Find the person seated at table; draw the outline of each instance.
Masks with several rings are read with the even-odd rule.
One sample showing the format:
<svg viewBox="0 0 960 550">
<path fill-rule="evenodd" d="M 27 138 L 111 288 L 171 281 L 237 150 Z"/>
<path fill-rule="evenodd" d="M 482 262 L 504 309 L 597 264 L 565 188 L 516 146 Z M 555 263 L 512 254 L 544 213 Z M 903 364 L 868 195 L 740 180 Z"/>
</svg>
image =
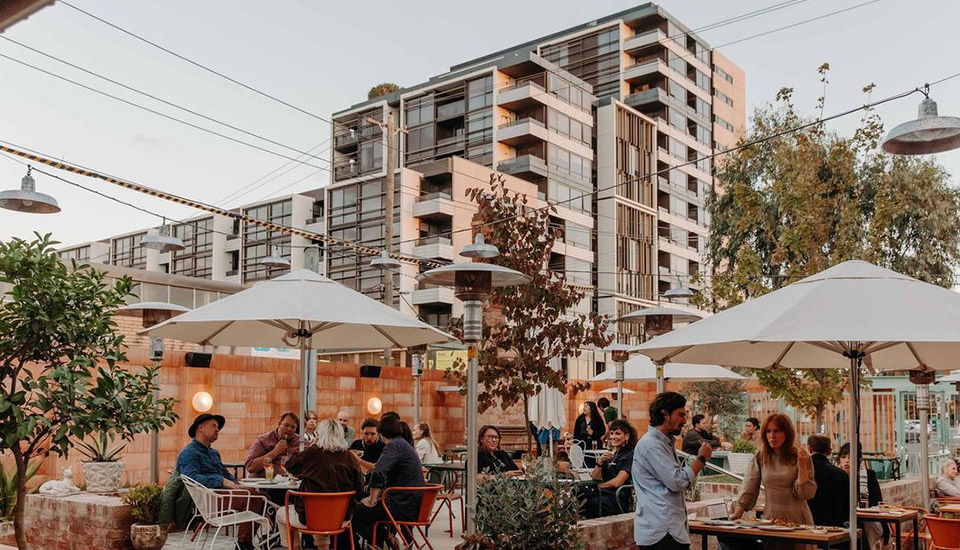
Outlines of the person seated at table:
<svg viewBox="0 0 960 550">
<path fill-rule="evenodd" d="M 301 480 L 299 491 L 315 493 L 333 493 L 355 491 L 356 494 L 349 506 L 346 519 L 350 519 L 356 504 L 362 498 L 364 489 L 364 475 L 349 449 L 339 420 L 327 419 L 319 424 L 313 444 L 300 453 L 290 458 L 286 465 L 287 471 Z M 306 519 L 305 510 L 302 500 L 297 499 L 289 511 L 292 527 L 304 528 Z M 298 541 L 294 539 L 292 547 L 287 545 L 286 510 L 281 507 L 276 516 L 280 529 L 281 542 L 284 547 L 290 549 L 296 548 Z M 345 535 L 336 545 L 340 548 L 346 548 L 349 543 L 349 535 Z"/>
<path fill-rule="evenodd" d="M 346 442 L 350 443 L 353 442 L 357 437 L 357 432 L 350 424 L 350 415 L 348 411 L 344 409 L 339 411 L 337 415 L 337 420 L 344 430 Z"/>
<path fill-rule="evenodd" d="M 721 447 L 721 442 L 709 431 L 710 427 L 710 421 L 704 414 L 697 414 L 692 418 L 691 428 L 686 433 L 683 438 L 682 451 L 689 454 L 694 455 L 698 452 L 703 443 L 709 443 L 713 449 L 717 449 Z"/>
<path fill-rule="evenodd" d="M 739 440 L 751 444 L 755 449 L 759 449 L 761 446 L 760 431 L 760 420 L 754 417 L 750 417 L 746 419 L 744 426 L 744 432 L 740 435 Z"/>
<path fill-rule="evenodd" d="M 599 411 L 596 404 L 591 401 L 586 401 L 581 407 L 581 414 L 576 418 L 573 435 L 574 439 L 582 441 L 585 446 L 585 450 L 598 449 L 602 448 L 606 427 L 603 416 Z"/>
<path fill-rule="evenodd" d="M 443 462 L 440 453 L 440 448 L 436 441 L 432 438 L 429 424 L 422 422 L 413 427 L 412 431 L 415 442 L 415 448 L 422 464 L 429 464 Z"/>
<path fill-rule="evenodd" d="M 281 416 L 276 428 L 257 437 L 249 449 L 245 465 L 247 472 L 253 477 L 265 477 L 265 466 L 272 463 L 276 473 L 284 473 L 283 462 L 299 451 L 300 440 L 297 434 L 299 427 L 299 418 L 292 412 L 286 412 Z"/>
<path fill-rule="evenodd" d="M 937 478 L 935 487 L 938 496 L 943 497 L 960 497 L 960 479 L 958 479 L 958 471 L 957 462 L 950 458 L 946 458 L 941 463 L 941 475 Z"/>
<path fill-rule="evenodd" d="M 608 442 L 613 448 L 597 459 L 597 465 L 591 473 L 591 477 L 602 482 L 590 490 L 582 509 L 583 517 L 590 519 L 620 513 L 620 507 L 626 508 L 628 500 L 626 492 L 622 494 L 622 501 L 618 504 L 616 494 L 618 489 L 630 481 L 633 461 L 633 452 L 638 440 L 636 429 L 626 420 L 616 419 L 608 426 Z"/>
<path fill-rule="evenodd" d="M 478 439 L 478 459 L 477 463 L 478 481 L 483 481 L 498 475 L 513 476 L 522 475 L 522 471 L 514 462 L 508 454 L 500 448 L 501 434 L 495 426 L 486 425 L 480 428 Z"/>
<path fill-rule="evenodd" d="M 257 491 L 242 487 L 237 480 L 225 467 L 218 451 L 212 447 L 225 423 L 225 418 L 219 415 L 205 413 L 198 415 L 188 429 L 188 434 L 192 440 L 178 455 L 176 464 L 177 470 L 181 476 L 188 477 L 210 489 L 228 489 L 254 495 L 260 495 Z M 261 498 L 248 498 L 244 495 L 230 500 L 225 508 L 240 511 L 248 510 L 262 515 L 265 500 Z M 254 548 L 252 541 L 252 523 L 243 523 L 237 527 L 237 549 L 242 550 L 250 550 Z"/>
<path fill-rule="evenodd" d="M 866 467 L 862 457 L 862 447 L 858 442 L 859 492 L 857 500 L 858 504 L 865 501 L 869 507 L 877 506 L 882 500 L 882 495 L 876 472 Z M 889 526 L 885 523 L 881 524 L 876 522 L 858 522 L 860 527 L 864 532 L 868 544 L 866 548 L 876 548 L 882 540 L 884 544 L 889 540 Z M 851 447 L 849 443 L 844 443 L 840 449 L 837 461 L 841 469 L 849 476 L 851 468 Z M 845 486 L 849 488 L 849 477 L 845 481 Z M 846 499 L 849 494 L 848 490 L 843 492 Z"/>
<path fill-rule="evenodd" d="M 379 423 L 376 419 L 370 418 L 366 418 L 362 424 L 361 429 L 361 438 L 353 441 L 349 448 L 358 456 L 358 462 L 365 472 L 372 470 L 377 461 L 380 457 L 385 445 L 379 435 Z"/>
<path fill-rule="evenodd" d="M 319 421 L 318 415 L 312 410 L 305 411 L 303 416 L 304 420 L 304 428 L 300 435 L 301 442 L 306 446 L 310 445 L 317 437 L 316 431 Z"/>
<path fill-rule="evenodd" d="M 817 489 L 813 498 L 807 501 L 816 525 L 843 527 L 849 520 L 848 478 L 845 472 L 838 467 L 830 463 L 829 456 L 831 452 L 831 438 L 822 434 L 813 434 L 808 437 L 807 444 L 814 469 L 814 478 L 817 484 Z"/>
<path fill-rule="evenodd" d="M 415 450 L 402 436 L 401 420 L 397 417 L 390 415 L 381 418 L 379 429 L 380 436 L 385 444 L 383 451 L 371 472 L 369 496 L 361 501 L 354 512 L 353 521 L 355 535 L 363 541 L 371 541 L 374 523 L 388 519 L 381 494 L 386 489 L 392 487 L 419 487 L 425 485 L 420 461 Z M 397 521 L 410 521 L 415 519 L 420 511 L 421 494 L 394 493 L 389 495 L 385 505 Z M 378 540 L 385 540 L 378 535 Z M 359 547 L 364 547 L 362 541 Z"/>
</svg>

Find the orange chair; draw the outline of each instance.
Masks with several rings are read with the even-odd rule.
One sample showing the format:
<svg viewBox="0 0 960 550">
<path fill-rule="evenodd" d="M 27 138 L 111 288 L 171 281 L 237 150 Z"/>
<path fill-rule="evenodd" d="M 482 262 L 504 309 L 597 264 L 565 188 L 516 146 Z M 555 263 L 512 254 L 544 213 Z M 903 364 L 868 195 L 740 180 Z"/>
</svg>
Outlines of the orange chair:
<svg viewBox="0 0 960 550">
<path fill-rule="evenodd" d="M 424 530 L 430 526 L 433 519 L 430 514 L 440 492 L 443 488 L 443 485 L 428 485 L 419 487 L 390 487 L 384 490 L 380 497 L 389 520 L 377 522 L 373 525 L 372 546 L 377 547 L 377 534 L 380 524 L 390 524 L 397 532 L 404 546 L 414 545 L 418 548 L 424 546 L 415 541 L 412 530 L 410 530 L 410 540 L 408 541 L 401 527 L 414 528 L 422 535 L 425 544 L 430 550 L 434 550 Z M 412 493 L 418 493 L 422 494 L 420 509 L 416 519 L 412 521 L 398 521 L 393 516 L 386 504 L 387 498 L 390 494 L 399 492 Z"/>
<path fill-rule="evenodd" d="M 294 532 L 311 535 L 323 535 L 330 536 L 333 541 L 333 549 L 337 550 L 337 540 L 335 536 L 347 531 L 350 536 L 350 549 L 354 550 L 354 540 L 351 520 L 346 520 L 346 515 L 351 501 L 355 495 L 355 491 L 335 493 L 319 493 L 288 491 L 285 497 L 285 516 L 288 540 L 292 546 Z M 292 497 L 300 497 L 303 501 L 306 521 L 304 529 L 291 526 L 290 507 Z"/>
<path fill-rule="evenodd" d="M 925 518 L 926 527 L 931 537 L 932 543 L 931 549 L 952 550 L 960 550 L 960 520 L 954 519 L 946 519 L 927 515 Z"/>
</svg>

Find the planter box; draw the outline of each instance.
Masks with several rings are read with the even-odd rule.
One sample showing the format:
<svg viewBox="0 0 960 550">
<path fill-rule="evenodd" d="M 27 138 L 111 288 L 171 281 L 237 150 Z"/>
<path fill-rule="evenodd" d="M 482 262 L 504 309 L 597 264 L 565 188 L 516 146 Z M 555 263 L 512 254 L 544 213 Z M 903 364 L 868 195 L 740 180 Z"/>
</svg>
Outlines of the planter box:
<svg viewBox="0 0 960 550">
<path fill-rule="evenodd" d="M 727 456 L 729 463 L 729 470 L 734 473 L 741 475 L 745 474 L 751 460 L 754 460 L 755 455 L 751 453 L 738 453 L 730 452 Z"/>
</svg>

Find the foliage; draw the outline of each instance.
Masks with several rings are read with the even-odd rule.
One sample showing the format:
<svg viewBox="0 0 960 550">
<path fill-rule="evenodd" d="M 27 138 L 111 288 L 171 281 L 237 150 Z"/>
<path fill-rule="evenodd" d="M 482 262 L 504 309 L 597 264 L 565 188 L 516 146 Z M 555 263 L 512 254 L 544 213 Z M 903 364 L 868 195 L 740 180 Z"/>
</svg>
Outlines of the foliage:
<svg viewBox="0 0 960 550">
<path fill-rule="evenodd" d="M 751 443 L 747 441 L 737 439 L 739 440 L 735 441 L 732 447 L 732 452 L 736 453 L 740 453 L 755 454 L 757 451 L 756 447 Z"/>
<path fill-rule="evenodd" d="M 494 550 L 496 548 L 491 540 L 485 535 L 481 533 L 475 533 L 477 534 L 464 536 L 462 542 L 455 547 L 455 550 Z"/>
<path fill-rule="evenodd" d="M 849 138 L 827 130 L 819 123 L 798 131 L 788 131 L 814 120 L 801 114 L 792 102 L 792 88 L 782 88 L 775 101 L 755 111 L 746 141 L 766 140 L 736 151 L 718 164 L 718 189 L 707 201 L 712 220 L 706 255 L 712 275 L 709 289 L 696 298 L 699 306 L 714 311 L 777 289 L 843 261 L 861 259 L 946 287 L 952 286 L 954 270 L 960 259 L 960 192 L 949 185 L 946 171 L 929 157 L 890 156 L 876 148 L 884 130 L 878 115 L 867 110 L 858 129 Z M 841 402 L 846 380 L 836 371 L 802 373 L 786 370 L 758 372 L 759 381 L 776 397 L 810 415 L 822 426 L 825 407 Z M 829 64 L 818 68 L 825 89 Z M 822 113 L 826 98 L 823 94 L 815 107 Z M 868 94 L 874 89 L 872 84 L 863 89 Z"/>
<path fill-rule="evenodd" d="M 382 83 L 372 87 L 368 92 L 368 100 L 370 100 L 398 91 L 401 87 L 394 83 Z"/>
<path fill-rule="evenodd" d="M 747 400 L 744 380 L 712 380 L 712 381 L 684 383 L 680 392 L 690 400 L 694 413 L 701 413 L 709 416 L 714 419 L 717 431 L 728 439 L 735 439 L 746 418 Z"/>
<path fill-rule="evenodd" d="M 87 458 L 89 462 L 117 462 L 119 454 L 125 448 L 126 444 L 120 444 L 110 448 L 109 433 L 104 432 L 97 435 L 93 443 L 89 443 L 81 441 L 75 443 L 76 450 Z"/>
<path fill-rule="evenodd" d="M 163 490 L 161 486 L 156 484 L 142 484 L 121 495 L 121 501 L 125 504 L 131 507 L 131 513 L 134 520 L 137 524 L 153 525 L 157 524 L 161 503 Z"/>
<path fill-rule="evenodd" d="M 482 412 L 497 402 L 504 409 L 526 400 L 544 387 L 566 392 L 568 383 L 567 373 L 550 365 L 553 359 L 579 356 L 583 347 L 591 345 L 602 347 L 609 343 L 609 337 L 605 336 L 608 320 L 595 314 L 578 314 L 571 310 L 587 297 L 583 291 L 571 286 L 563 272 L 546 269 L 559 232 L 550 225 L 550 210 L 531 208 L 527 196 L 508 190 L 502 175 L 492 175 L 490 187 L 469 189 L 468 195 L 480 208 L 474 222 L 479 225 L 495 220 L 509 219 L 509 221 L 482 227 L 486 242 L 497 246 L 502 254 L 492 262 L 531 276 L 533 281 L 525 285 L 493 289 L 485 312 L 484 339 L 479 355 L 479 407 Z M 465 365 L 459 363 L 453 375 L 465 389 Z M 575 393 L 588 386 L 577 382 L 569 388 Z M 462 329 L 454 327 L 456 332 L 462 337 Z"/>
<path fill-rule="evenodd" d="M 11 518 L 17 501 L 17 490 L 19 479 L 18 471 L 14 469 L 7 470 L 0 461 L 0 520 L 7 520 Z M 35 475 L 42 463 L 42 458 L 40 458 L 29 464 L 25 473 L 25 483 L 29 481 Z M 37 490 L 36 486 L 31 492 Z"/>
<path fill-rule="evenodd" d="M 80 441 L 94 433 L 116 436 L 128 441 L 137 434 L 172 426 L 177 417 L 173 410 L 174 399 L 153 399 L 155 368 L 134 371 L 117 365 L 125 360 L 123 335 L 117 334 L 113 316 L 131 290 L 133 282 L 127 277 L 108 283 L 104 272 L 82 265 L 70 270 L 59 260 L 50 235 L 29 242 L 15 238 L 8 242 L 0 242 L 0 282 L 9 285 L 0 309 L 0 452 L 11 451 L 18 473 L 18 503 L 25 492 L 27 466 L 33 457 L 48 453 L 64 456 L 68 454 L 72 441 Z M 25 548 L 22 506 L 18 505 L 13 515 L 18 547 Z"/>
<path fill-rule="evenodd" d="M 479 488 L 477 520 L 477 531 L 486 537 L 499 550 L 581 550 L 586 546 L 576 526 L 580 502 L 575 488 L 568 484 L 556 484 L 556 474 L 548 460 L 529 460 L 525 466 L 526 477 L 524 482 L 505 477 L 498 477 L 485 481 Z"/>
</svg>

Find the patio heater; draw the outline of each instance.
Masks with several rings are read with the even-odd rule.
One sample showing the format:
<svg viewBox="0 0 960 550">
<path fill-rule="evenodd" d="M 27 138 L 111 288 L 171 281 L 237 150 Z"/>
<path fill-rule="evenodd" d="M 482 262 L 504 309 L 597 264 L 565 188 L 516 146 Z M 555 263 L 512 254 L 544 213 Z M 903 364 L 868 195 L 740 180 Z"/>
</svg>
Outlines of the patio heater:
<svg viewBox="0 0 960 550">
<path fill-rule="evenodd" d="M 482 302 L 489 294 L 492 288 L 518 285 L 530 282 L 530 277 L 512 269 L 488 263 L 474 262 L 442 266 L 420 274 L 417 279 L 424 283 L 455 287 L 455 296 L 464 302 L 463 329 L 463 338 L 468 347 L 467 390 L 466 416 L 467 424 L 466 500 L 467 534 L 473 534 L 475 530 L 477 491 L 477 420 L 478 348 L 482 338 L 483 323 Z M 490 259 L 500 255 L 496 246 L 485 244 L 482 234 L 478 233 L 473 244 L 465 246 L 461 251 L 461 256 L 473 259 Z"/>
<path fill-rule="evenodd" d="M 885 152 L 901 155 L 915 155 L 930 154 L 947 151 L 960 147 L 960 118 L 939 116 L 936 102 L 929 98 L 929 84 L 921 90 L 925 97 L 921 102 L 918 109 L 918 118 L 901 124 L 893 128 L 883 140 L 882 148 Z"/>
<path fill-rule="evenodd" d="M 638 310 L 627 314 L 616 320 L 620 322 L 628 322 L 641 323 L 646 340 L 674 330 L 674 323 L 688 323 L 695 322 L 703 317 L 693 312 L 679 309 L 662 307 L 653 307 Z M 658 394 L 663 393 L 665 384 L 664 377 L 664 361 L 653 361 L 656 368 L 657 385 L 656 389 Z"/>
<path fill-rule="evenodd" d="M 56 200 L 52 196 L 37 192 L 35 181 L 31 174 L 32 167 L 28 165 L 28 171 L 21 181 L 21 186 L 19 190 L 7 190 L 0 193 L 0 207 L 10 210 L 27 213 L 51 214 L 60 212 L 60 208 Z"/>
<path fill-rule="evenodd" d="M 116 314 L 126 316 L 141 316 L 141 324 L 145 329 L 189 310 L 188 308 L 167 302 L 142 302 L 119 307 Z M 150 337 L 149 357 L 154 363 L 155 368 L 153 397 L 155 402 L 159 397 L 159 386 L 160 382 L 159 371 L 163 355 L 163 337 Z M 151 435 L 150 474 L 152 483 L 158 483 L 159 471 L 159 430 L 154 430 Z"/>
<path fill-rule="evenodd" d="M 625 376 L 624 365 L 629 358 L 630 353 L 635 347 L 617 343 L 609 346 L 603 350 L 611 353 L 611 357 L 615 364 L 615 378 L 617 385 L 617 406 L 621 416 L 625 413 L 623 402 L 624 389 L 623 386 Z"/>
<path fill-rule="evenodd" d="M 935 382 L 935 371 L 911 371 L 909 376 L 910 382 L 916 385 L 916 403 L 920 418 L 920 462 L 922 490 L 923 508 L 930 510 L 929 479 L 929 436 L 928 432 L 930 401 L 930 384 Z"/>
<path fill-rule="evenodd" d="M 412 369 L 414 396 L 414 408 L 413 423 L 415 426 L 420 424 L 421 420 L 421 381 L 423 370 L 424 355 L 426 352 L 426 346 L 417 346 L 408 350 L 412 355 Z"/>
</svg>

